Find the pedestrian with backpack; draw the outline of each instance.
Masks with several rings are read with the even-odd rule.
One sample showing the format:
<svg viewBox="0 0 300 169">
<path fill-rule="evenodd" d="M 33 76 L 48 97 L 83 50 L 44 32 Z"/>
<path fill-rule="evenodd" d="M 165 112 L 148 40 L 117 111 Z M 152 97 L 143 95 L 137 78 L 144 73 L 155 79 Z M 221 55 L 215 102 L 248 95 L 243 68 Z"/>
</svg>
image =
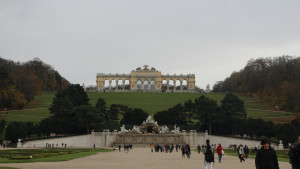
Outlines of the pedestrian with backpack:
<svg viewBox="0 0 300 169">
<path fill-rule="evenodd" d="M 206 146 L 203 150 L 204 156 L 205 156 L 204 161 L 205 169 L 212 169 L 212 167 L 214 163 L 214 155 L 211 145 L 210 147 L 210 142 L 208 138 L 206 141 Z"/>
</svg>

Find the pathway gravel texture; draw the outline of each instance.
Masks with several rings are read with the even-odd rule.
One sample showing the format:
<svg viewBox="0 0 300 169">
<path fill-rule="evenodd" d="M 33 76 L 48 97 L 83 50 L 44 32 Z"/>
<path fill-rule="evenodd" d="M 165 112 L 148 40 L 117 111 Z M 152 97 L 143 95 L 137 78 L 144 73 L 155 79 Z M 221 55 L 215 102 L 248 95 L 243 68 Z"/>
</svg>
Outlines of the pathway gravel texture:
<svg viewBox="0 0 300 169">
<path fill-rule="evenodd" d="M 60 162 L 47 162 L 25 163 L 4 164 L 0 164 L 0 166 L 16 167 L 22 169 L 51 169 L 55 168 L 68 169 L 204 169 L 204 156 L 201 152 L 200 156 L 197 152 L 192 152 L 191 159 L 182 158 L 181 152 L 165 153 L 158 152 L 160 153 L 151 152 L 150 148 L 133 148 L 130 152 L 126 153 L 122 150 L 121 152 L 117 151 L 104 153 L 99 153 L 95 155 L 89 156 L 68 161 Z M 255 169 L 254 159 L 248 159 L 244 162 L 241 163 L 237 157 L 225 155 L 223 156 L 222 163 L 218 163 L 216 153 L 215 155 L 215 160 L 216 162 L 213 167 L 215 169 Z M 290 169 L 291 167 L 289 163 L 285 162 L 279 162 L 280 169 Z"/>
</svg>

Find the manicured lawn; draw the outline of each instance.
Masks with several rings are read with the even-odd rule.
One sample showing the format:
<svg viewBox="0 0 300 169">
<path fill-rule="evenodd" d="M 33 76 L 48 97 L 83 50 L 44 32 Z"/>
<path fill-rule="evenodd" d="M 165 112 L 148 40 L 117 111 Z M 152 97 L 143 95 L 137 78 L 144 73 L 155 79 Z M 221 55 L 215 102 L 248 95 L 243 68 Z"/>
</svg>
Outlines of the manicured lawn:
<svg viewBox="0 0 300 169">
<path fill-rule="evenodd" d="M 292 113 L 282 112 L 278 111 L 274 111 L 266 110 L 268 111 L 260 110 L 247 109 L 247 117 L 250 118 L 250 117 L 253 118 L 259 118 L 274 117 L 290 116 L 294 116 L 294 114 Z"/>
<path fill-rule="evenodd" d="M 102 98 L 106 101 L 108 106 L 112 104 L 123 104 L 133 108 L 141 108 L 148 113 L 152 115 L 159 111 L 165 110 L 179 103 L 183 104 L 183 103 L 189 99 L 193 100 L 203 95 L 217 101 L 219 105 L 221 101 L 227 93 L 212 93 L 208 94 L 192 93 L 146 93 L 148 92 L 141 93 L 129 92 L 119 93 L 115 92 L 97 93 L 93 93 L 87 92 L 92 104 L 95 105 L 98 98 Z M 39 123 L 43 119 L 49 116 L 50 114 L 48 109 L 51 104 L 53 99 L 55 95 L 55 92 L 43 92 L 39 95 L 35 96 L 36 100 L 32 103 L 26 106 L 25 110 L 10 110 L 8 115 L 2 113 L 3 117 L 8 123 L 14 121 L 23 121 L 25 122 L 30 121 L 34 123 Z M 272 111 L 262 111 L 267 109 L 266 105 L 260 103 L 258 98 L 245 95 L 241 94 L 237 94 L 241 99 L 245 101 L 246 110 L 247 110 L 248 117 L 257 118 L 262 118 L 266 120 L 271 120 L 277 121 L 276 117 L 289 117 L 294 115 L 292 113 L 288 113 Z M 288 118 L 285 122 L 287 122 L 292 118 Z M 258 109 L 260 110 L 253 110 Z"/>
<path fill-rule="evenodd" d="M 18 163 L 39 162 L 46 162 L 65 161 L 72 160 L 72 159 L 93 155 L 100 152 L 108 152 L 112 150 L 104 149 L 15 149 L 13 150 L 1 150 L 0 153 L 0 163 Z M 31 154 L 32 158 L 31 160 L 30 156 Z"/>
</svg>

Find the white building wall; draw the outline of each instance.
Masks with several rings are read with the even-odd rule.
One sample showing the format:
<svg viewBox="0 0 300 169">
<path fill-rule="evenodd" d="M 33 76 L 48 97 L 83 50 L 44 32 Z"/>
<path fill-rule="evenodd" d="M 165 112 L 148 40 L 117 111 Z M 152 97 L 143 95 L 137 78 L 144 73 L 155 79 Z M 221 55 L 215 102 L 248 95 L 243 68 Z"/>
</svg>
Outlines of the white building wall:
<svg viewBox="0 0 300 169">
<path fill-rule="evenodd" d="M 23 148 L 45 148 L 47 143 L 55 146 L 62 147 L 62 143 L 67 144 L 68 148 L 72 147 L 81 148 L 93 148 L 95 143 L 96 148 L 107 148 L 111 147 L 116 140 L 116 135 L 117 137 L 118 132 L 93 132 L 89 135 L 73 136 L 60 138 L 56 138 L 39 140 L 30 141 L 23 143 Z M 187 133 L 184 131 L 182 134 L 182 141 L 194 148 L 198 146 L 198 144 L 205 145 L 205 140 L 210 138 L 210 143 L 218 145 L 220 142 L 224 148 L 230 147 L 228 145 L 234 144 L 238 145 L 240 144 L 244 145 L 246 144 L 250 147 L 260 144 L 260 141 L 245 139 L 226 137 L 211 135 L 206 134 L 208 133 L 198 133 L 194 131 Z M 126 138 L 129 139 L 127 143 L 130 143 L 130 138 Z M 151 137 L 151 135 L 148 136 Z M 142 144 L 144 143 L 139 143 Z"/>
<path fill-rule="evenodd" d="M 68 148 L 73 147 L 83 148 L 92 147 L 91 142 L 91 135 L 83 135 L 79 136 L 75 136 L 58 138 L 47 139 L 30 141 L 23 143 L 23 148 L 45 148 L 46 146 L 46 144 L 51 144 L 52 147 L 52 143 L 56 148 L 58 146 L 60 149 L 62 146 L 62 142 L 64 145 L 65 143 Z"/>
</svg>

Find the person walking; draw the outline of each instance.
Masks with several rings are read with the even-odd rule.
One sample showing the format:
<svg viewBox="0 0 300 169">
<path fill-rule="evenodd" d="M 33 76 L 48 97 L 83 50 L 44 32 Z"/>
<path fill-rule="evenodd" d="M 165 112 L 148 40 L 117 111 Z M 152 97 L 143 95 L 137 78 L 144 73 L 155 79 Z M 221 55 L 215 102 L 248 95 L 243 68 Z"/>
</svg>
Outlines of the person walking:
<svg viewBox="0 0 300 169">
<path fill-rule="evenodd" d="M 222 155 L 223 148 L 219 142 L 217 149 L 217 151 L 219 163 L 221 163 L 222 156 L 223 154 Z"/>
<path fill-rule="evenodd" d="M 214 155 L 211 145 L 210 147 L 210 142 L 208 138 L 206 141 L 206 145 L 204 149 L 203 148 L 204 157 L 205 155 L 204 161 L 205 169 L 212 169 L 212 167 L 215 161 L 214 160 Z"/>
<path fill-rule="evenodd" d="M 201 148 L 200 144 L 199 143 L 197 147 L 198 153 L 199 154 L 200 154 Z"/>
<path fill-rule="evenodd" d="M 186 147 L 186 152 L 187 158 L 190 158 L 191 152 L 189 144 L 187 144 Z"/>
<path fill-rule="evenodd" d="M 298 142 L 294 143 L 292 146 L 292 148 L 289 153 L 290 159 L 290 161 L 292 165 L 292 169 L 300 169 L 300 135 L 298 138 Z"/>
<path fill-rule="evenodd" d="M 248 146 L 246 144 L 244 147 L 245 158 L 247 159 L 248 158 L 249 150 Z"/>
<path fill-rule="evenodd" d="M 182 154 L 182 158 L 185 158 L 186 151 L 186 147 L 184 146 L 181 147 Z"/>
<path fill-rule="evenodd" d="M 262 147 L 258 150 L 256 156 L 255 161 L 256 169 L 279 169 L 279 166 L 277 156 L 275 150 L 270 146 L 271 144 L 271 142 L 269 138 L 263 138 L 261 142 Z"/>
<path fill-rule="evenodd" d="M 241 162 L 245 161 L 244 157 L 243 156 L 244 152 L 243 147 L 244 146 L 240 145 L 238 151 L 238 153 L 240 161 Z"/>
</svg>

